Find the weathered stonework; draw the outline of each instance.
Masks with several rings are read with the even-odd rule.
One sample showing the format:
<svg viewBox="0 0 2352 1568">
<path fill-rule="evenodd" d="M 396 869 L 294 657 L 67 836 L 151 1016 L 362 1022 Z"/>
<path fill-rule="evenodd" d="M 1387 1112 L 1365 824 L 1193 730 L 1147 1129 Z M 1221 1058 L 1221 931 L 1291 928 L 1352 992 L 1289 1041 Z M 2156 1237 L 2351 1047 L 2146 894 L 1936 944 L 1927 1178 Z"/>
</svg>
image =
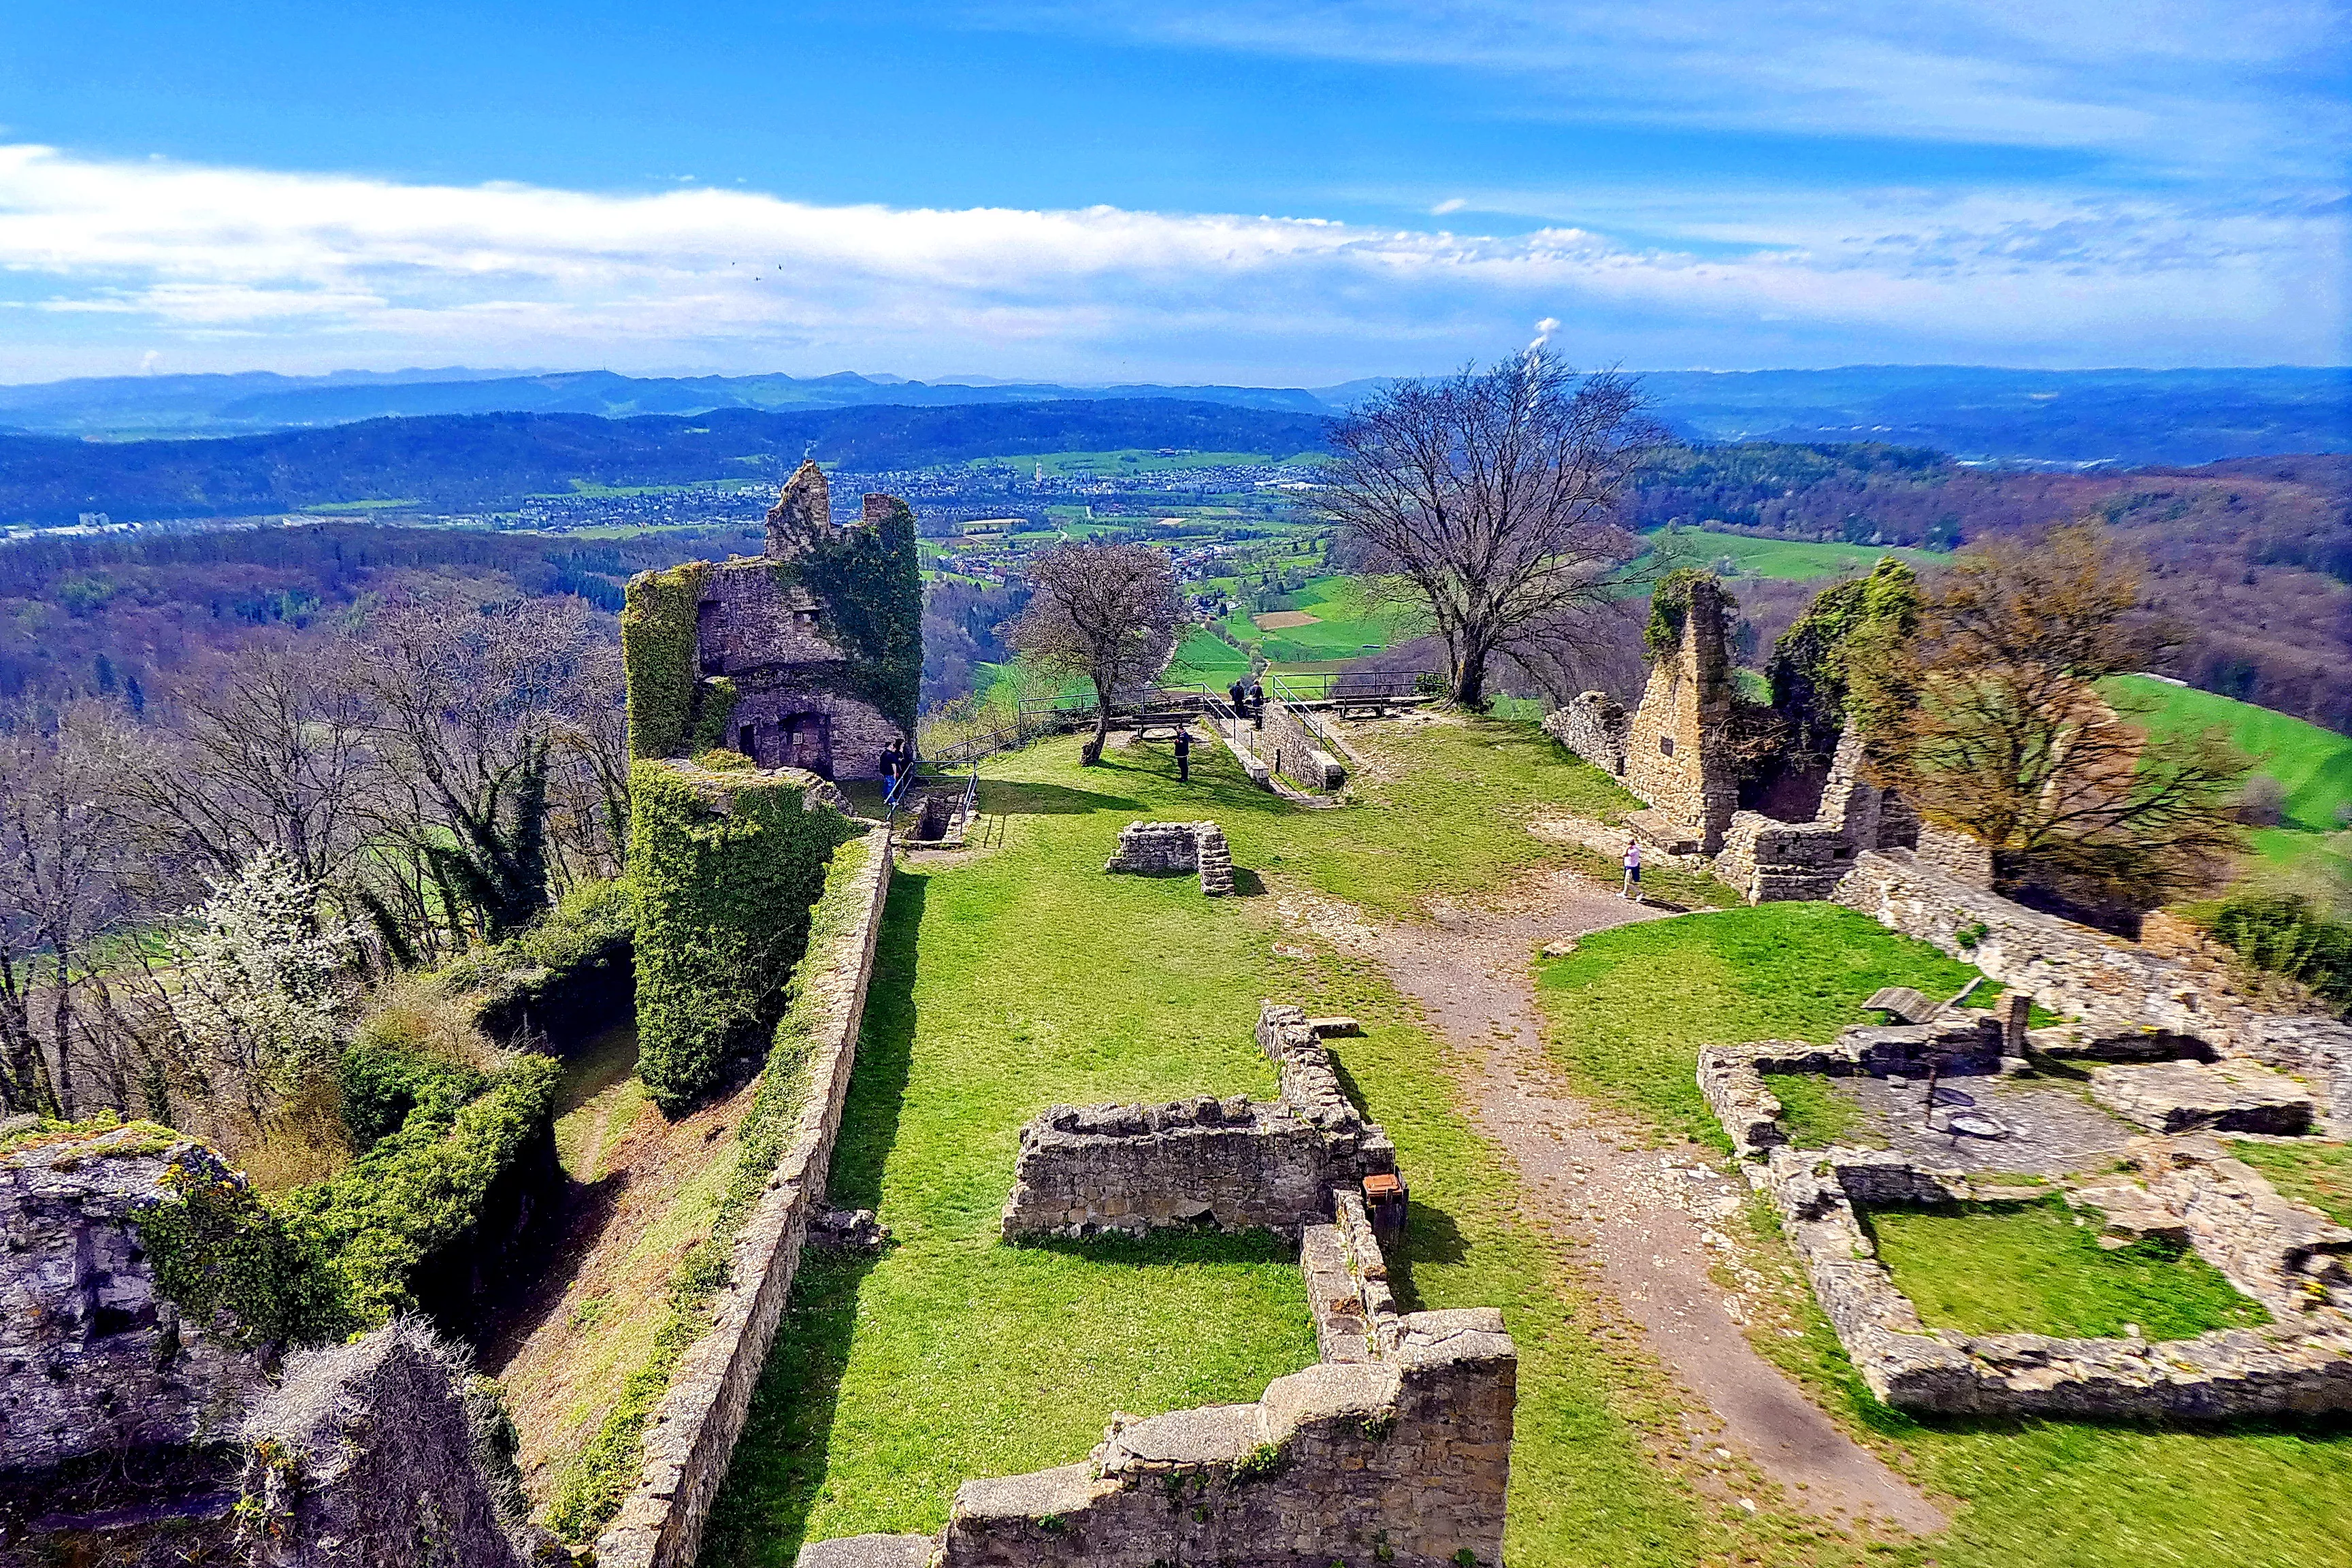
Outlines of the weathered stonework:
<svg viewBox="0 0 2352 1568">
<path fill-rule="evenodd" d="M 1233 1568 L 1326 1568 L 1333 1562 L 1377 1562 L 1417 1568 L 1500 1563 L 1516 1386 L 1516 1349 L 1493 1308 L 1405 1316 L 1393 1351 L 1376 1360 L 1324 1363 L 1274 1382 L 1255 1405 L 1213 1406 L 1115 1425 L 1087 1462 L 1024 1476 L 966 1482 L 959 1490 L 937 1557 L 943 1568 L 1024 1568 L 1050 1563 L 1143 1568 L 1151 1563 L 1233 1564 Z"/>
<path fill-rule="evenodd" d="M 1229 1232 L 1262 1228 L 1297 1238 L 1307 1226 L 1329 1218 L 1332 1189 L 1358 1191 L 1364 1176 L 1396 1172 L 1394 1147 L 1379 1125 L 1366 1121 L 1343 1094 L 1318 1037 L 1300 1009 L 1270 1003 L 1263 1007 L 1257 1039 L 1280 1069 L 1281 1095 L 1272 1102 L 1204 1096 L 1159 1106 L 1055 1106 L 1025 1126 L 1001 1227 L 1005 1239 L 1127 1234 L 1207 1223 Z"/>
<path fill-rule="evenodd" d="M 244 1184 L 207 1146 L 137 1122 L 124 1128 L 58 1139 L 0 1155 L 0 1471 L 43 1469 L 91 1453 L 220 1440 L 232 1433 L 252 1394 L 266 1384 L 270 1347 L 239 1348 L 232 1318 L 194 1321 L 162 1292 L 132 1218 L 143 1211 L 177 1205 L 193 1187 L 217 1183 Z"/>
<path fill-rule="evenodd" d="M 2311 1131 L 2316 1109 L 2308 1089 L 2292 1079 L 2252 1062 L 2170 1061 L 2099 1066 L 2091 1069 L 2089 1091 L 2094 1100 L 2142 1128 L 2168 1135 L 2206 1130 L 2295 1136 Z"/>
<path fill-rule="evenodd" d="M 1109 874 L 1172 875 L 1197 872 L 1204 896 L 1230 896 L 1234 889 L 1230 847 L 1221 827 L 1212 820 L 1194 823 L 1135 822 L 1121 829 L 1117 849 L 1104 868 Z"/>
<path fill-rule="evenodd" d="M 1682 636 L 1674 654 L 1655 663 L 1627 734 L 1623 775 L 1627 787 L 1645 801 L 1665 827 L 1696 842 L 1701 853 L 1718 852 L 1738 803 L 1738 783 L 1722 743 L 1734 720 L 1735 689 L 1726 638 L 1726 613 L 1719 585 L 1709 578 L 1693 581 Z"/>
<path fill-rule="evenodd" d="M 1906 802 L 1866 779 L 1861 734 L 1851 728 L 1841 734 L 1812 817 L 1803 822 L 1785 822 L 1756 810 L 1735 812 L 1713 867 L 1715 877 L 1745 893 L 1749 902 L 1830 899 L 1861 852 L 1874 849 L 1916 847 L 1921 857 L 1973 886 L 1990 886 L 1991 852 L 1968 836 L 1925 825 Z"/>
<path fill-rule="evenodd" d="M 2157 1040 L 2164 1056 L 2198 1055 L 2246 1058 L 2306 1079 L 2317 1091 L 2323 1116 L 2336 1127 L 2352 1126 L 2352 1027 L 2331 1018 L 2275 1013 L 2237 991 L 2220 967 L 2159 952 L 2032 909 L 1956 879 L 1906 849 L 1863 853 L 1836 891 L 1836 900 L 1978 965 L 1987 975 L 2074 1016 L 2066 1030 L 2069 1047 L 2108 1055 L 2110 1043 Z"/>
<path fill-rule="evenodd" d="M 1901 1065 L 1892 1030 L 1849 1029 L 1827 1047 L 1790 1041 L 1702 1048 L 1698 1086 L 1741 1157 L 1743 1172 L 1775 1203 L 1788 1238 L 1855 1366 L 1877 1397 L 1903 1408 L 1947 1413 L 2204 1419 L 2352 1408 L 2352 1232 L 2282 1198 L 2255 1173 L 2206 1138 L 2148 1138 L 2131 1143 L 2127 1172 L 2067 1184 L 2067 1202 L 2098 1211 L 2112 1245 L 2154 1236 L 2186 1243 L 2274 1317 L 2274 1323 L 2165 1342 L 2010 1334 L 1974 1336 L 1927 1328 L 1876 1256 L 1857 1210 L 2018 1199 L 2021 1189 L 1874 1149 L 1790 1149 L 1763 1073 L 1888 1071 Z M 1921 1037 L 1951 1026 L 1941 1022 L 1905 1031 Z"/>
<path fill-rule="evenodd" d="M 631 583 L 632 611 L 624 617 L 625 646 L 653 642 L 654 599 L 665 591 L 691 594 L 693 621 L 689 670 L 675 672 L 667 644 L 644 672 L 652 684 L 684 681 L 698 739 L 672 749 L 714 744 L 740 752 L 764 768 L 796 767 L 829 779 L 879 779 L 884 752 L 911 731 L 919 665 L 920 580 L 914 565 L 914 520 L 904 502 L 887 495 L 867 495 L 862 521 L 845 531 L 832 523 L 826 479 L 814 462 L 803 462 L 768 515 L 765 554 L 693 568 L 688 587 L 664 589 L 665 576 L 648 574 Z"/>
<path fill-rule="evenodd" d="M 1587 690 L 1545 717 L 1541 727 L 1569 751 L 1615 776 L 1622 776 L 1626 770 L 1626 754 L 1632 719 L 1623 706 L 1599 690 Z"/>
<path fill-rule="evenodd" d="M 522 1521 L 520 1488 L 492 1479 L 512 1469 L 496 1444 L 497 1414 L 471 1383 L 469 1361 L 416 1320 L 401 1320 L 352 1342 L 289 1356 L 282 1383 L 258 1401 L 238 1435 L 247 1458 L 239 1515 L 247 1562 L 254 1568 L 522 1568 L 532 1563 L 567 1560 L 549 1537 Z"/>
<path fill-rule="evenodd" d="M 1290 705 L 1276 698 L 1268 698 L 1262 706 L 1262 745 L 1273 769 L 1304 789 L 1321 792 L 1338 791 L 1346 784 L 1346 767 L 1325 742 Z"/>
<path fill-rule="evenodd" d="M 858 910 L 832 942 L 803 956 L 800 972 L 821 1001 L 821 1022 L 811 1041 L 808 1093 L 796 1132 L 734 1242 L 727 1284 L 711 1305 L 709 1330 L 684 1352 L 669 1388 L 646 1426 L 639 1480 L 595 1545 L 601 1568 L 685 1568 L 695 1561 L 711 1506 L 749 1412 L 751 1398 L 778 1326 L 811 1225 L 826 1209 L 824 1189 L 855 1056 L 894 854 L 887 832 L 876 830 L 864 866 L 847 889 Z"/>
</svg>

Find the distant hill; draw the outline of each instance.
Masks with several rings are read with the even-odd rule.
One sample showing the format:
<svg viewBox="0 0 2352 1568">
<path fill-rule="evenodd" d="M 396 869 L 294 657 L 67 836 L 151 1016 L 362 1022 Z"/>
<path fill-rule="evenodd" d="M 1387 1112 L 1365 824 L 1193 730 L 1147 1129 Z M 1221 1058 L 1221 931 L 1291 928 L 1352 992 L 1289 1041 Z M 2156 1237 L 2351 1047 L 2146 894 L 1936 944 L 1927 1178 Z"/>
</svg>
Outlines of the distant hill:
<svg viewBox="0 0 2352 1568">
<path fill-rule="evenodd" d="M 105 511 L 119 522 L 277 513 L 338 502 L 392 499 L 426 509 L 476 510 L 572 489 L 573 480 L 617 487 L 780 476 L 807 455 L 850 472 L 1032 453 L 1161 447 L 1290 454 L 1321 447 L 1326 416 L 1155 398 L 916 407 L 887 405 L 784 414 L 741 410 L 615 419 L 577 413 L 430 416 L 211 439 L 105 442 L 0 433 L 0 525 L 71 524 L 82 511 Z"/>
<path fill-rule="evenodd" d="M 2296 368 L 2037 372 L 1975 367 L 1861 366 L 1820 371 L 1652 372 L 1642 376 L 1663 417 L 1683 437 L 1698 441 L 1865 442 L 1929 447 L 1964 460 L 2062 467 L 2184 465 L 2284 453 L 2352 451 L 2352 370 Z M 585 414 L 614 418 L 740 408 L 789 413 L 835 408 L 1160 400 L 1307 414 L 1340 412 L 1388 383 L 1379 377 L 1316 389 L 1139 384 L 1098 387 L 975 379 L 929 384 L 887 375 L 633 377 L 604 371 L 511 373 L 449 369 L 299 378 L 264 374 L 129 377 L 0 387 L 0 428 L 80 436 L 206 436 L 335 425 L 383 417 L 496 413 Z"/>
</svg>

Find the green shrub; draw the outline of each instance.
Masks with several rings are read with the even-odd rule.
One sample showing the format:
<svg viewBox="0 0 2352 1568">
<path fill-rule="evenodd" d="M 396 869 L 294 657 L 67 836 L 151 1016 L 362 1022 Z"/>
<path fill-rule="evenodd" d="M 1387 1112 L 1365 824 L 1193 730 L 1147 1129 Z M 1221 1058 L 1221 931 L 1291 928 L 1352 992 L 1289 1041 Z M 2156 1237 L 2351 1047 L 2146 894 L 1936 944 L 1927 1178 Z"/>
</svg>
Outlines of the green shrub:
<svg viewBox="0 0 2352 1568">
<path fill-rule="evenodd" d="M 142 1205 L 131 1218 L 154 1269 L 158 1288 L 192 1322 L 207 1323 L 225 1309 L 234 1318 L 231 1339 L 243 1345 L 315 1343 L 339 1336 L 348 1325 L 338 1284 L 316 1242 L 290 1227 L 207 1150 L 173 1162 L 163 1183 L 178 1199 Z"/>
<path fill-rule="evenodd" d="M 402 1128 L 415 1110 L 424 1107 L 445 1120 L 481 1090 L 485 1076 L 470 1067 L 404 1041 L 384 1037 L 392 1031 L 369 1027 L 397 1015 L 380 1015 L 366 1023 L 342 1054 L 339 1067 L 342 1118 L 354 1149 L 364 1152 Z"/>
<path fill-rule="evenodd" d="M 635 959 L 640 1079 L 665 1114 L 679 1115 L 721 1079 L 730 1061 L 754 1048 L 782 1011 L 785 979 L 804 947 L 809 918 L 835 846 L 860 830 L 835 811 L 807 809 L 806 791 L 797 784 L 707 772 L 686 763 L 640 761 L 632 769 L 632 864 L 639 916 Z"/>
<path fill-rule="evenodd" d="M 2352 922 L 2332 920 L 2300 894 L 2242 894 L 2224 900 L 2211 917 L 2210 931 L 2248 963 L 2298 982 L 2338 1010 L 2352 1009 Z"/>
<path fill-rule="evenodd" d="M 516 1197 L 518 1188 L 553 1166 L 551 1116 L 561 1068 L 552 1058 L 523 1054 L 492 1075 L 480 1096 L 454 1108 L 436 1100 L 418 1103 L 401 1128 L 329 1181 L 289 1193 L 281 1205 L 297 1234 L 323 1250 L 352 1320 L 366 1327 L 380 1324 L 395 1313 L 451 1306 L 467 1292 L 480 1258 L 501 1246 L 480 1234 Z"/>
<path fill-rule="evenodd" d="M 430 982 L 445 994 L 470 999 L 478 1026 L 492 1038 L 512 1044 L 530 1030 L 559 1038 L 584 1026 L 599 1025 L 621 1009 L 630 988 L 636 919 L 634 895 L 626 880 L 593 880 L 577 885 L 544 915 L 504 942 L 475 948 L 431 973 Z"/>
<path fill-rule="evenodd" d="M 1849 681 L 1848 651 L 1859 637 L 1865 647 L 1889 637 L 1907 637 L 1916 627 L 1922 601 L 1916 573 L 1897 559 L 1882 558 L 1867 576 L 1845 580 L 1822 591 L 1777 640 L 1767 668 L 1774 702 L 1796 728 L 1795 742 L 1805 750 L 1825 752 L 1833 747 L 1844 722 Z"/>
</svg>

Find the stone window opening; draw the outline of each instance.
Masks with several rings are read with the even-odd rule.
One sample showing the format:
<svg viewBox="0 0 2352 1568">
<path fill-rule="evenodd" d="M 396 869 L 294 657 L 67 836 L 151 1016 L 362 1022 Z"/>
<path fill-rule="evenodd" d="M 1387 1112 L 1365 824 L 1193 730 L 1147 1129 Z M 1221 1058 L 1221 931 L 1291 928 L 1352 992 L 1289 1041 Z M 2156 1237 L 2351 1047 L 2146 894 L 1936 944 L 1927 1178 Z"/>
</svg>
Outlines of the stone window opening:
<svg viewBox="0 0 2352 1568">
<path fill-rule="evenodd" d="M 746 757 L 757 760 L 756 741 L 757 729 L 755 724 L 746 723 L 739 726 L 737 750 Z"/>
<path fill-rule="evenodd" d="M 1659 745 L 1662 755 L 1672 756 L 1675 752 L 1675 744 L 1674 738 L 1670 736 L 1660 736 L 1659 741 Z"/>
<path fill-rule="evenodd" d="M 697 605 L 697 630 L 700 674 L 718 675 L 725 673 L 723 650 L 720 638 L 716 635 L 723 612 L 721 604 L 706 599 Z"/>
</svg>

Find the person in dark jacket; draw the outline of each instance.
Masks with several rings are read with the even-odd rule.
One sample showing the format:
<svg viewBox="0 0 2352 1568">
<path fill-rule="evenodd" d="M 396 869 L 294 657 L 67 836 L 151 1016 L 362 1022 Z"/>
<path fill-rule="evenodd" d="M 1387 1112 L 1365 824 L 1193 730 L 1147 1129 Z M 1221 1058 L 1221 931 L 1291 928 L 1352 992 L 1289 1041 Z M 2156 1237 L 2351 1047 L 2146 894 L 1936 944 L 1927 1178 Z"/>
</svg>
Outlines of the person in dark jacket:
<svg viewBox="0 0 2352 1568">
<path fill-rule="evenodd" d="M 1250 716 L 1255 728 L 1262 730 L 1264 706 L 1265 699 L 1262 684 L 1254 679 L 1249 687 L 1248 695 L 1251 710 Z"/>
<path fill-rule="evenodd" d="M 1191 750 L 1191 736 L 1189 726 L 1177 731 L 1174 741 L 1174 753 L 1180 782 L 1189 783 L 1189 767 Z"/>
</svg>

